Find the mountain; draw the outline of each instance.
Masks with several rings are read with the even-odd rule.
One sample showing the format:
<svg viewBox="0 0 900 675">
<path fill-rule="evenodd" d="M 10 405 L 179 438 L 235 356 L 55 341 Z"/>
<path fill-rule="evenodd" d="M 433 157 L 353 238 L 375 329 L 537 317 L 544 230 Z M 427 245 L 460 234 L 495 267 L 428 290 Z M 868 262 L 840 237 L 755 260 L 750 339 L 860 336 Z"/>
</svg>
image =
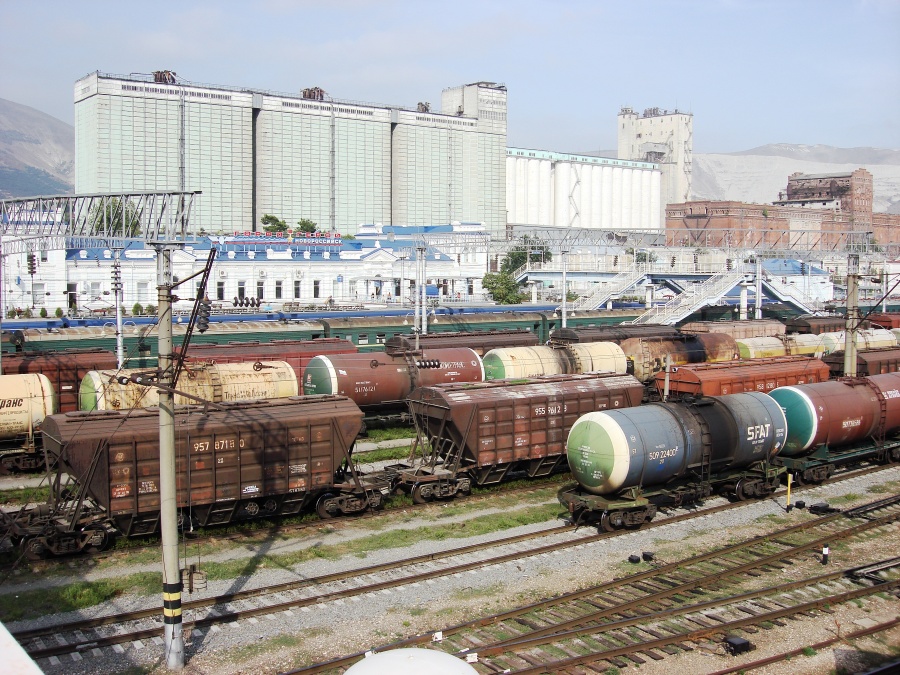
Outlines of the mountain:
<svg viewBox="0 0 900 675">
<path fill-rule="evenodd" d="M 721 154 L 694 154 L 693 159 L 693 197 L 699 200 L 730 200 L 755 203 L 769 203 L 778 199 L 778 193 L 785 190 L 789 175 L 796 172 L 811 174 L 849 172 L 862 167 L 873 173 L 874 189 L 873 211 L 900 214 L 900 151 L 874 148 L 841 148 L 819 145 L 772 144 L 744 151 Z"/>
<path fill-rule="evenodd" d="M 0 98 L 0 198 L 11 198 L 72 193 L 74 189 L 74 127 L 35 109 Z"/>
</svg>

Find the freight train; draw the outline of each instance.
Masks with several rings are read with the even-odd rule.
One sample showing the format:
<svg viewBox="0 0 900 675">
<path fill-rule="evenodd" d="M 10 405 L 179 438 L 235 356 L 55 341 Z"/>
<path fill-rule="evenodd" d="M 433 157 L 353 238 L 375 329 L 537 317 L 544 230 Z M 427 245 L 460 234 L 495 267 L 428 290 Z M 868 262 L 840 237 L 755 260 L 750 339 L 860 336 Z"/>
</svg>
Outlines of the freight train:
<svg viewBox="0 0 900 675">
<path fill-rule="evenodd" d="M 733 495 L 737 499 L 766 496 L 777 488 L 781 476 L 789 473 L 801 483 L 818 483 L 828 479 L 838 465 L 867 461 L 900 462 L 900 372 L 872 376 L 779 387 L 766 394 L 754 392 L 670 403 L 652 404 L 633 409 L 586 414 L 574 424 L 567 440 L 567 460 L 577 484 L 562 487 L 557 496 L 576 522 L 597 521 L 603 530 L 636 527 L 653 518 L 659 505 L 676 505 L 701 500 L 716 490 Z"/>
</svg>

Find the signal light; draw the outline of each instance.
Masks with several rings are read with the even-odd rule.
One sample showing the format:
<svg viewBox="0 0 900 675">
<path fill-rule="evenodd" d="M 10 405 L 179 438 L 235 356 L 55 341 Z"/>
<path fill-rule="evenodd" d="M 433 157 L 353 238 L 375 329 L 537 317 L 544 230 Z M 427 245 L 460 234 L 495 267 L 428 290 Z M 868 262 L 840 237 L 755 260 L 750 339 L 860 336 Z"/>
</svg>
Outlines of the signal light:
<svg viewBox="0 0 900 675">
<path fill-rule="evenodd" d="M 210 316 L 211 312 L 211 304 L 207 297 L 199 301 L 196 323 L 197 329 L 199 333 L 203 333 L 207 331 L 209 327 Z"/>
<path fill-rule="evenodd" d="M 27 270 L 29 275 L 35 275 L 37 266 L 36 257 L 32 252 L 27 255 Z"/>
</svg>

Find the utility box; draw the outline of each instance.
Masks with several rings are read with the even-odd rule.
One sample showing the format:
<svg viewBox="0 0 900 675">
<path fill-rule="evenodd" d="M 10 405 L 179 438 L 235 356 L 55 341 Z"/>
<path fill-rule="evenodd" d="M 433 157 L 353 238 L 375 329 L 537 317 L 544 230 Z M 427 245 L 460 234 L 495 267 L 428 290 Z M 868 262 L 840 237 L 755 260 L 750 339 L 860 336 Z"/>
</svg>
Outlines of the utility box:
<svg viewBox="0 0 900 675">
<path fill-rule="evenodd" d="M 747 639 L 735 636 L 726 637 L 724 645 L 727 652 L 734 656 L 750 651 L 753 647 Z"/>
</svg>

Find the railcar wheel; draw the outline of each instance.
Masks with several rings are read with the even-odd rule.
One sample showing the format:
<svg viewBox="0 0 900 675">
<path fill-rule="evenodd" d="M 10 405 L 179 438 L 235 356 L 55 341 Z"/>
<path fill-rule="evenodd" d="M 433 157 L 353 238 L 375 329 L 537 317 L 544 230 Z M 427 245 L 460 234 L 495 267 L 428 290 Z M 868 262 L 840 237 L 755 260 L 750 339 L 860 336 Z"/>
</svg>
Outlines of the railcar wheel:
<svg viewBox="0 0 900 675">
<path fill-rule="evenodd" d="M 90 553 L 96 553 L 105 550 L 109 544 L 109 533 L 103 528 L 96 527 L 84 531 L 90 534 L 90 539 L 87 543 L 84 550 Z"/>
<path fill-rule="evenodd" d="M 431 502 L 433 498 L 433 491 L 431 487 L 427 485 L 423 485 L 419 484 L 414 487 L 412 491 L 412 499 L 415 504 L 425 504 Z"/>
<path fill-rule="evenodd" d="M 244 510 L 247 515 L 251 517 L 254 517 L 258 515 L 260 511 L 260 507 L 256 502 L 250 501 L 244 505 Z"/>
<path fill-rule="evenodd" d="M 322 519 L 330 519 L 336 516 L 339 510 L 339 508 L 334 500 L 335 496 L 330 493 L 326 493 L 319 498 L 316 505 L 316 514 Z"/>
<path fill-rule="evenodd" d="M 48 551 L 40 539 L 32 536 L 27 536 L 20 542 L 20 546 L 26 558 L 35 561 L 46 559 L 49 555 Z"/>
<path fill-rule="evenodd" d="M 738 501 L 743 501 L 748 500 L 744 490 L 744 485 L 743 481 L 739 481 L 735 484 L 734 491 L 735 496 Z"/>
<path fill-rule="evenodd" d="M 610 515 L 608 511 L 604 511 L 601 515 L 600 520 L 600 527 L 603 531 L 608 532 L 613 532 L 617 529 L 615 525 L 611 522 Z"/>
</svg>

